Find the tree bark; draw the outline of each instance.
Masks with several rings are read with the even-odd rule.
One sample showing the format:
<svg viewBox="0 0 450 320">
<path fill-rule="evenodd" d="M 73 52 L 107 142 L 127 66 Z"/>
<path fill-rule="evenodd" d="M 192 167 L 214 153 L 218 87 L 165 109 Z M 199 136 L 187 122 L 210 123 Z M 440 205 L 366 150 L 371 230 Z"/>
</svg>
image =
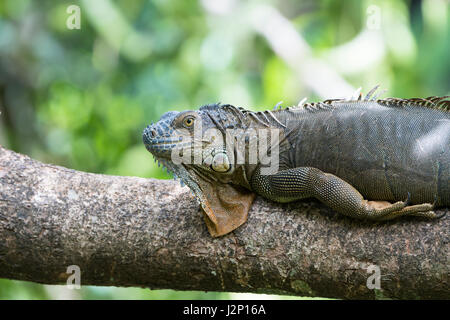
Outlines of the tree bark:
<svg viewBox="0 0 450 320">
<path fill-rule="evenodd" d="M 66 273 L 68 265 L 78 265 L 81 271 L 81 285 L 132 286 L 186 290 L 252 292 L 355 299 L 394 298 L 403 299 L 449 299 L 449 216 L 434 221 L 411 218 L 388 222 L 370 223 L 350 219 L 334 213 L 320 203 L 313 201 L 282 205 L 273 203 L 258 197 L 250 211 L 248 221 L 232 233 L 219 238 L 212 238 L 208 232 L 198 205 L 188 189 L 173 181 L 100 175 L 81 172 L 39 162 L 0 147 L 0 277 L 50 284 L 65 283 L 70 274 Z M 379 270 L 381 277 L 379 290 L 375 279 Z"/>
</svg>

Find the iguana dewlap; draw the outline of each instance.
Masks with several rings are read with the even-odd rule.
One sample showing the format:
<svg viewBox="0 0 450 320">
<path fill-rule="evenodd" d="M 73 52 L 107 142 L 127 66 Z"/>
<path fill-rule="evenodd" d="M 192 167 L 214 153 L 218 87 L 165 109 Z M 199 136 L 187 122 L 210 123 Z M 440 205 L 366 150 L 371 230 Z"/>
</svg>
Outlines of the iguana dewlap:
<svg viewBox="0 0 450 320">
<path fill-rule="evenodd" d="M 209 231 L 214 237 L 226 234 L 245 222 L 255 193 L 277 202 L 289 202 L 310 197 L 316 198 L 338 212 L 355 218 L 375 220 L 387 220 L 406 215 L 436 218 L 434 207 L 450 207 L 450 97 L 431 97 L 424 99 L 372 99 L 373 90 L 364 98 L 329 100 L 270 111 L 255 112 L 228 105 L 219 104 L 202 106 L 198 111 L 166 112 L 158 122 L 147 127 L 143 135 L 144 144 L 154 157 L 189 186 L 201 203 Z M 277 132 L 277 138 L 267 138 L 268 154 L 277 156 L 278 162 L 276 171 L 262 174 L 270 166 L 259 158 L 251 157 L 255 146 L 265 146 L 259 133 L 265 131 Z M 229 141 L 236 142 L 230 148 Z M 272 137 L 270 133 L 262 137 Z M 228 140 L 231 131 L 233 138 Z M 180 154 L 184 160 L 180 162 Z"/>
</svg>

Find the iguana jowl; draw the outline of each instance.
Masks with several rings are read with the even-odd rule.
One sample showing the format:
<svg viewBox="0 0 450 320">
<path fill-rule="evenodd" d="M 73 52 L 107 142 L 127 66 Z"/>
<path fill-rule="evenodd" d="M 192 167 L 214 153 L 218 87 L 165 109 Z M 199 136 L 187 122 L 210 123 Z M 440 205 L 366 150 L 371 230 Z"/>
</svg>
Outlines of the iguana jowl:
<svg viewBox="0 0 450 320">
<path fill-rule="evenodd" d="M 270 111 L 254 112 L 225 104 L 205 105 L 197 111 L 168 112 L 155 124 L 150 125 L 144 130 L 143 139 L 147 150 L 170 171 L 190 187 L 199 200 L 205 214 L 205 220 L 211 235 L 218 236 L 228 233 L 246 221 L 249 209 L 256 193 L 276 202 L 288 202 L 311 197 L 316 198 L 338 212 L 355 218 L 375 220 L 386 220 L 408 215 L 435 218 L 434 207 L 450 207 L 450 96 L 407 99 L 377 99 L 373 96 L 375 88 L 364 98 L 336 99 Z M 195 126 L 201 124 L 201 134 L 212 128 L 225 136 L 227 131 L 237 129 L 248 153 L 250 143 L 257 138 L 246 133 L 250 129 L 279 129 L 279 170 L 269 175 L 260 174 L 264 164 L 251 162 L 238 163 L 236 155 L 231 156 L 222 143 L 227 139 L 193 139 Z M 191 148 L 193 155 L 200 156 L 201 162 L 175 164 L 172 160 L 173 150 L 180 147 Z M 195 149 L 194 142 L 201 148 Z"/>
</svg>

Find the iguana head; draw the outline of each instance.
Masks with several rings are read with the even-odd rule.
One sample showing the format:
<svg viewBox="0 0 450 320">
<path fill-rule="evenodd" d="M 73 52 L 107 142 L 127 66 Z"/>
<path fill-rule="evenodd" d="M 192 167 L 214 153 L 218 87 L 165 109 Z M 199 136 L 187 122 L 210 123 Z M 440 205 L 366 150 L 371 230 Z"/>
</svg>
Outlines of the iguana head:
<svg viewBox="0 0 450 320">
<path fill-rule="evenodd" d="M 254 198 L 254 194 L 246 189 L 249 185 L 247 177 L 250 168 L 247 162 L 239 163 L 235 148 L 227 149 L 225 142 L 227 134 L 231 132 L 241 132 L 249 126 L 249 120 L 240 109 L 229 105 L 216 105 L 202 106 L 198 111 L 170 112 L 165 113 L 158 122 L 150 125 L 144 130 L 143 141 L 148 151 L 152 153 L 156 160 L 164 166 L 192 190 L 199 201 L 204 211 L 205 220 L 212 236 L 219 236 L 230 232 L 245 222 L 249 209 Z"/>
</svg>

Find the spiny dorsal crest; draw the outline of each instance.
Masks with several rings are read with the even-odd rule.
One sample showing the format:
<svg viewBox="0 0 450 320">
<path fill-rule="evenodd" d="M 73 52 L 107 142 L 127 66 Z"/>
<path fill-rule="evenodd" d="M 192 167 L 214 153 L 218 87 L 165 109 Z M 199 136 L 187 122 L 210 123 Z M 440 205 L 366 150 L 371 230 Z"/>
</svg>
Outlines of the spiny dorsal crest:
<svg viewBox="0 0 450 320">
<path fill-rule="evenodd" d="M 298 111 L 313 112 L 332 109 L 338 107 L 338 103 L 353 102 L 362 101 L 360 102 L 375 101 L 381 105 L 388 107 L 405 107 L 409 106 L 424 107 L 446 111 L 450 111 L 450 96 L 443 96 L 441 97 L 433 96 L 426 98 L 412 98 L 408 99 L 394 98 L 377 99 L 379 95 L 385 91 L 375 93 L 379 86 L 378 85 L 368 92 L 368 93 L 364 98 L 360 92 L 362 88 L 359 88 L 349 97 L 345 99 L 330 99 L 320 102 L 306 103 L 304 98 L 297 106 L 287 108 L 287 110 Z"/>
<path fill-rule="evenodd" d="M 275 117 L 278 111 L 303 112 L 311 113 L 315 112 L 335 109 L 342 105 L 342 103 L 363 102 L 375 101 L 381 105 L 388 107 L 400 108 L 409 106 L 424 107 L 446 111 L 450 111 L 450 96 L 443 96 L 441 97 L 433 96 L 426 98 L 412 98 L 408 99 L 394 98 L 377 99 L 385 90 L 375 93 L 380 86 L 377 85 L 366 94 L 365 98 L 361 93 L 361 87 L 356 90 L 350 97 L 342 99 L 329 99 L 319 102 L 306 102 L 306 98 L 300 101 L 297 106 L 288 107 L 282 110 L 281 102 L 277 103 L 273 111 L 267 110 L 257 112 L 227 104 L 212 104 L 203 106 L 199 109 L 205 112 L 220 129 L 225 128 L 230 125 L 235 126 L 240 126 L 247 128 L 253 120 L 267 127 L 271 127 L 271 119 L 283 127 L 286 126 Z M 229 111 L 235 116 L 233 120 L 238 120 L 233 124 L 229 124 L 231 120 L 220 111 Z"/>
<path fill-rule="evenodd" d="M 380 104 L 389 107 L 398 107 L 417 106 L 435 109 L 446 111 L 450 111 L 450 96 L 444 96 L 440 97 L 433 96 L 426 98 L 412 98 L 408 99 L 392 98 L 388 98 L 376 101 Z"/>
</svg>

